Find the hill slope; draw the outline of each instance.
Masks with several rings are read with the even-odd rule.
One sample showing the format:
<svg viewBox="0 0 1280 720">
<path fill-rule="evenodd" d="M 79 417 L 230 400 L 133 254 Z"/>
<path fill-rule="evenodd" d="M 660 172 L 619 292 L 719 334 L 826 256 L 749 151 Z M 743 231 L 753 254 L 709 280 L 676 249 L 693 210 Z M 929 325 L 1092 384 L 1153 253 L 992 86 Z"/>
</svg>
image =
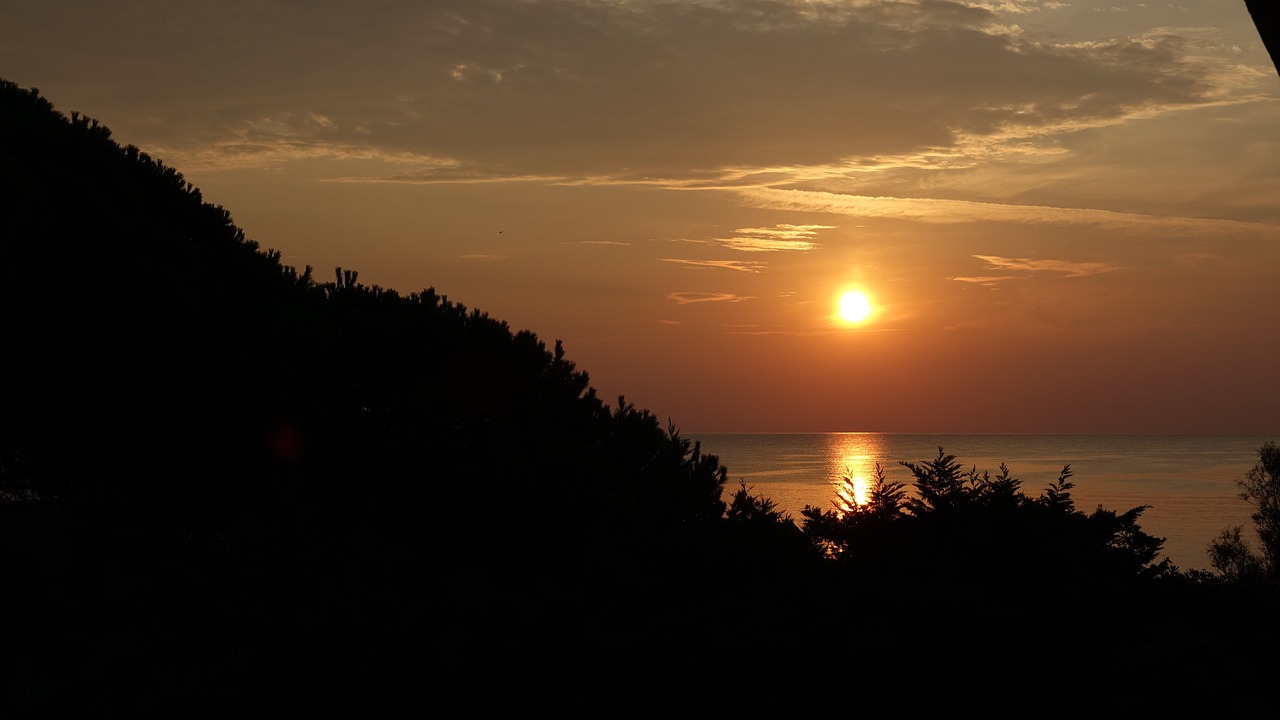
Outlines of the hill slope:
<svg viewBox="0 0 1280 720">
<path fill-rule="evenodd" d="M 410 462 L 450 479 L 524 477 L 485 489 L 486 493 L 596 481 L 604 495 L 650 491 L 607 479 L 612 472 L 650 473 L 687 516 L 718 516 L 721 475 L 715 462 L 692 463 L 690 447 L 666 433 L 648 413 L 604 406 L 559 348 L 549 351 L 535 336 L 450 302 L 430 289 L 407 296 L 357 283 L 353 272 L 339 270 L 335 282 L 319 283 L 248 241 L 225 209 L 211 205 L 181 175 L 132 147 L 119 148 L 103 125 L 77 115 L 65 119 L 34 92 L 6 83 L 0 89 L 0 176 L 5 177 L 2 306 L 19 370 L 3 380 L 5 437 L 22 437 L 22 454 L 40 480 L 56 484 L 96 478 L 110 486 L 169 493 L 171 485 L 214 486 L 213 495 L 227 495 L 225 485 L 252 476 L 315 473 L 337 461 L 392 466 Z M 425 462 L 397 456 L 409 435 L 418 455 L 424 442 L 439 454 Z M 271 450 L 287 431 L 291 450 Z M 681 480 L 662 477 L 688 462 Z M 542 463 L 559 459 L 554 472 Z"/>
<path fill-rule="evenodd" d="M 9 611 L 34 616 L 27 642 L 13 642 L 1 672 L 30 698 L 78 686 L 114 694 L 117 710 L 218 697 L 232 704 L 280 663 L 298 668 L 275 681 L 280 696 L 359 676 L 352 693 L 423 666 L 369 657 L 432 639 L 462 655 L 510 645 L 530 614 L 569 620 L 588 596 L 622 598 L 691 569 L 722 521 L 725 468 L 645 410 L 602 403 L 561 349 L 428 290 L 408 295 L 360 284 L 350 270 L 323 284 L 248 240 L 225 209 L 207 203 L 181 175 L 133 147 L 120 147 L 97 120 L 63 116 L 35 91 L 0 81 L 0 312 L 10 370 L 0 376 L 0 484 L 10 508 L 44 508 L 24 514 L 28 526 L 56 503 L 58 541 L 67 547 L 67 563 L 41 564 L 0 538 L 0 571 L 29 580 Z M 70 657 L 49 655 L 61 640 L 80 649 Z M 166 678 L 150 691 L 136 683 L 149 675 Z M 41 660 L 66 674 L 47 674 Z"/>
<path fill-rule="evenodd" d="M 449 700 L 454 708 L 618 714 L 626 709 L 828 713 L 909 705 L 915 710 L 1006 707 L 1017 712 L 1207 710 L 1218 716 L 1259 716 L 1274 707 L 1275 594 L 1147 571 L 1158 543 L 1135 524 L 1139 512 L 1078 514 L 1064 498 L 1022 498 L 1015 478 L 966 476 L 947 456 L 918 468 L 914 502 L 890 487 L 887 515 L 812 513 L 804 532 L 743 490 L 725 513 L 725 468 L 644 410 L 603 404 L 561 349 L 427 290 L 409 295 L 359 284 L 353 271 L 322 283 L 261 250 L 177 173 L 132 147 L 121 147 L 93 119 L 63 116 L 35 92 L 0 80 L 0 316 L 7 372 L 0 374 L 0 572 L 6 633 L 0 648 L 0 712 L 76 710 L 102 715 L 324 710 L 382 714 Z M 834 561 L 819 559 L 813 542 L 841 550 Z"/>
</svg>

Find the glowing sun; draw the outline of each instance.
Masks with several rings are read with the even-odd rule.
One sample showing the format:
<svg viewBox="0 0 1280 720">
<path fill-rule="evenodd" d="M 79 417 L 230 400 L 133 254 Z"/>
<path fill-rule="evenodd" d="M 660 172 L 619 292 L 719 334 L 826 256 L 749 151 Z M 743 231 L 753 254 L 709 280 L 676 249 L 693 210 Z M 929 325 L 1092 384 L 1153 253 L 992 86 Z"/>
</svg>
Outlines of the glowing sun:
<svg viewBox="0 0 1280 720">
<path fill-rule="evenodd" d="M 860 323 L 868 319 L 873 311 L 870 301 L 866 295 L 857 291 L 851 291 L 843 294 L 839 300 L 839 318 L 846 323 Z"/>
</svg>

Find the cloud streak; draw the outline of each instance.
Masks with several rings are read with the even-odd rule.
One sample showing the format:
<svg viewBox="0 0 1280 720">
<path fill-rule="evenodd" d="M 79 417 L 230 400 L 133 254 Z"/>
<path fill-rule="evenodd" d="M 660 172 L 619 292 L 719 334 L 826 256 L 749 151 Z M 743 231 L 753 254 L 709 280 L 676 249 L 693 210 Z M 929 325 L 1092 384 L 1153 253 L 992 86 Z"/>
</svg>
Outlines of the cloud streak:
<svg viewBox="0 0 1280 720">
<path fill-rule="evenodd" d="M 1006 280 L 1022 279 L 1016 276 L 956 276 L 947 278 L 947 279 L 958 282 L 974 284 L 989 287 L 995 287 Z"/>
<path fill-rule="evenodd" d="M 816 191 L 763 188 L 735 190 L 744 202 L 753 207 L 790 211 L 821 212 L 858 217 L 899 219 L 930 223 L 1002 222 L 1041 225 L 1087 225 L 1120 228 L 1156 228 L 1189 233 L 1212 233 L 1227 230 L 1237 233 L 1273 235 L 1278 228 L 1272 224 L 1206 218 L 1168 217 L 1085 208 L 1071 208 L 936 198 L 915 198 L 855 195 Z"/>
<path fill-rule="evenodd" d="M 766 267 L 766 263 L 753 261 L 729 260 L 699 260 L 668 258 L 663 258 L 663 262 L 673 263 L 701 269 L 709 268 L 724 269 L 756 274 Z"/>
<path fill-rule="evenodd" d="M 730 249 L 747 252 L 810 251 L 821 246 L 813 240 L 820 230 L 831 229 L 835 226 L 823 225 L 805 225 L 780 224 L 770 227 L 744 228 L 737 229 L 732 237 L 716 238 L 715 242 Z"/>
<path fill-rule="evenodd" d="M 672 292 L 667 295 L 667 299 L 671 300 L 680 305 L 709 302 L 720 302 L 737 303 L 755 298 L 730 293 L 716 292 Z"/>
<path fill-rule="evenodd" d="M 1060 274 L 1066 277 L 1083 277 L 1122 270 L 1121 266 L 1099 262 L 1076 262 L 1052 259 L 1010 258 L 991 255 L 976 255 L 972 257 L 983 261 L 989 270 L 1022 272 L 1027 274 L 1015 275 L 954 276 L 946 278 L 953 281 L 995 288 L 1007 281 L 1022 280 L 1038 273 L 1049 273 Z"/>
<path fill-rule="evenodd" d="M 990 269 L 999 270 L 1021 270 L 1035 273 L 1042 272 L 1062 273 L 1067 277 L 1081 277 L 1120 270 L 1119 266 L 1096 262 L 1073 262 L 1058 260 L 1037 260 L 1026 258 L 1009 258 L 987 255 L 974 255 L 975 258 L 985 261 Z"/>
</svg>

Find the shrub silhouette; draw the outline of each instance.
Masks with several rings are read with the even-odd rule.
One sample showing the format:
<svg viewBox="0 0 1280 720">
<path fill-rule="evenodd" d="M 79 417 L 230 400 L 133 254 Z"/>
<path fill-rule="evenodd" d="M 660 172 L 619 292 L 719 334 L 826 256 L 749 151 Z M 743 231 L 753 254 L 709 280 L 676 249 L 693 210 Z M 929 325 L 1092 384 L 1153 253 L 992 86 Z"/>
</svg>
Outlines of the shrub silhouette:
<svg viewBox="0 0 1280 720">
<path fill-rule="evenodd" d="M 1243 527 L 1226 528 L 1207 546 L 1212 566 L 1226 581 L 1241 583 L 1267 582 L 1272 585 L 1280 584 L 1280 445 L 1268 441 L 1258 451 L 1258 462 L 1236 483 L 1240 490 L 1240 497 L 1255 509 L 1251 515 L 1261 552 L 1255 552 L 1243 536 Z"/>
<path fill-rule="evenodd" d="M 1118 513 L 1098 507 L 1091 515 L 1075 510 L 1069 465 L 1039 497 L 1027 497 L 1004 464 L 996 475 L 973 468 L 965 471 L 954 456 L 940 450 L 935 458 L 921 462 L 901 462 L 913 474 L 915 494 L 908 496 L 902 483 L 889 483 L 878 466 L 871 492 L 871 502 L 861 508 L 838 499 L 836 509 L 804 508 L 805 532 L 827 555 L 859 572 L 882 576 L 925 578 L 986 586 L 1045 584 L 1113 583 L 1158 576 L 1172 571 L 1167 561 L 1155 562 L 1164 541 L 1144 533 L 1137 522 L 1147 505 Z"/>
</svg>

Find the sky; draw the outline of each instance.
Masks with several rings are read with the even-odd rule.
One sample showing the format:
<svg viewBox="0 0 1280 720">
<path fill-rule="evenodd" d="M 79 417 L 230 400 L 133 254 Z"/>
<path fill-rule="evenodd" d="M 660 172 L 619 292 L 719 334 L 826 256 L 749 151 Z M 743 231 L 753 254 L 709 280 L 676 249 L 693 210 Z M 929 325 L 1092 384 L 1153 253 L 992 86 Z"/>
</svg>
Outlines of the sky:
<svg viewBox="0 0 1280 720">
<path fill-rule="evenodd" d="M 327 280 L 335 267 L 358 270 L 360 281 L 407 293 L 429 288 L 563 347 L 608 403 L 620 396 L 689 432 L 847 432 L 1280 433 L 1280 82 L 1242 0 L 1121 1 L 963 0 L 457 0 L 105 2 L 0 0 L 0 77 L 38 90 L 64 113 L 79 111 L 183 174 L 262 246 Z M 838 300 L 847 291 L 863 292 L 873 309 L 861 323 L 840 320 Z"/>
</svg>

